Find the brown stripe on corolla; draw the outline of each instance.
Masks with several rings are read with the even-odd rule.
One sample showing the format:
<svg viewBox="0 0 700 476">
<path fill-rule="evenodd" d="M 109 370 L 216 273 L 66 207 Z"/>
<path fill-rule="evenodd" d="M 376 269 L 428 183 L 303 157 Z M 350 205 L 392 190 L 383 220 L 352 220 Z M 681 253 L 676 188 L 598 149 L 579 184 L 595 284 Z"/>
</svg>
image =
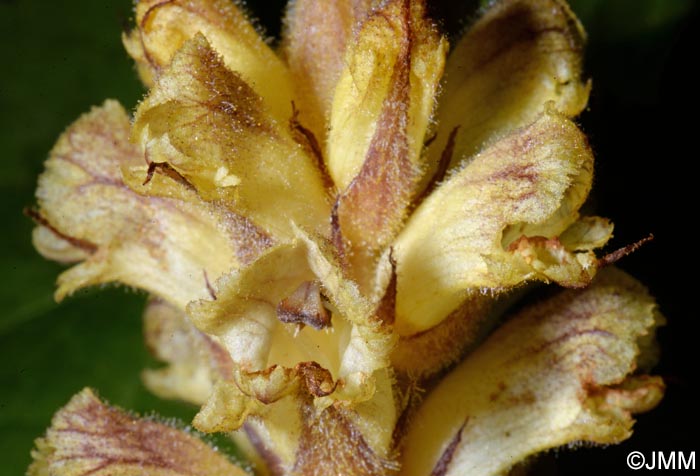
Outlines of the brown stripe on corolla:
<svg viewBox="0 0 700 476">
<path fill-rule="evenodd" d="M 455 145 L 456 137 L 460 127 L 459 125 L 451 130 L 446 144 L 442 152 L 435 171 L 431 177 L 426 187 L 420 195 L 413 200 L 413 205 L 415 209 L 425 198 L 429 196 L 432 192 L 442 181 L 445 177 L 453 156 Z M 424 147 L 429 147 L 432 142 L 438 137 L 434 135 L 425 143 Z"/>
<path fill-rule="evenodd" d="M 390 279 L 383 296 L 378 305 L 375 314 L 380 321 L 388 325 L 393 324 L 395 317 L 396 304 L 397 284 L 396 261 L 393 255 L 393 247 L 389 254 L 389 260 L 391 268 L 391 274 Z"/>
<path fill-rule="evenodd" d="M 395 40 L 401 43 L 401 51 L 394 65 L 391 81 L 391 87 L 383 103 L 381 114 L 360 171 L 340 197 L 338 210 L 340 223 L 344 236 L 355 245 L 370 249 L 379 249 L 391 239 L 404 217 L 409 202 L 409 198 L 416 180 L 416 171 L 409 158 L 409 147 L 406 132 L 409 110 L 412 33 L 409 17 L 410 13 L 408 2 L 402 2 L 400 20 L 401 35 Z"/>
<path fill-rule="evenodd" d="M 153 473 L 186 476 L 202 475 L 217 476 L 245 474 L 223 456 L 191 434 L 152 420 L 138 419 L 118 409 L 110 407 L 99 400 L 91 390 L 85 389 L 71 399 L 69 403 L 55 415 L 45 438 L 39 440 L 35 454 L 36 460 L 30 469 L 30 474 L 69 474 L 77 476 L 106 476 L 115 474 L 132 475 Z"/>
<path fill-rule="evenodd" d="M 159 75 L 160 71 L 164 64 L 160 64 L 154 59 L 145 42 L 143 33 L 148 29 L 148 24 L 152 15 L 154 14 L 156 10 L 166 5 L 175 3 L 176 0 L 164 0 L 157 3 L 148 8 L 143 17 L 139 23 L 139 27 L 137 31 L 139 36 L 139 41 L 144 57 L 152 70 L 151 73 L 155 78 Z"/>
<path fill-rule="evenodd" d="M 284 466 L 280 458 L 273 450 L 269 448 L 265 441 L 261 437 L 250 422 L 246 422 L 243 426 L 243 430 L 247 436 L 248 440 L 262 460 L 265 462 L 265 467 L 271 476 L 285 476 L 285 471 Z"/>
<path fill-rule="evenodd" d="M 441 455 L 433 469 L 430 476 L 444 476 L 447 472 L 455 452 L 461 441 L 463 431 L 468 422 L 469 418 L 467 417 L 464 422 L 458 430 L 455 435 Z"/>
<path fill-rule="evenodd" d="M 302 403 L 300 408 L 303 424 L 301 437 L 292 474 L 298 476 L 350 475 L 357 476 L 386 476 L 395 473 L 400 468 L 394 460 L 377 455 L 351 420 L 352 412 L 335 406 L 331 406 L 321 411 L 317 410 L 309 398 Z"/>
<path fill-rule="evenodd" d="M 532 355 L 542 353 L 552 347 L 559 346 L 564 342 L 576 339 L 582 339 L 588 336 L 595 336 L 614 340 L 617 336 L 613 333 L 604 329 L 596 328 L 581 329 L 575 328 L 567 331 L 553 338 L 534 347 L 528 348 L 526 353 L 520 354 L 513 361 L 523 360 Z M 554 364 L 566 357 L 566 353 L 565 355 L 553 357 L 550 362 Z M 604 348 L 598 346 L 595 350 L 612 358 Z M 586 366 L 582 364 L 581 369 Z"/>
<path fill-rule="evenodd" d="M 226 220 L 223 223 L 229 233 L 230 238 L 235 243 L 235 247 L 236 256 L 242 265 L 247 265 L 253 262 L 265 250 L 275 244 L 275 240 L 252 221 L 248 218 L 232 211 L 227 210 L 224 212 Z"/>
<path fill-rule="evenodd" d="M 347 269 L 347 258 L 345 250 L 346 246 L 339 220 L 338 209 L 340 202 L 340 196 L 337 196 L 331 211 L 330 221 L 331 225 L 331 240 L 336 252 L 338 260 L 343 268 L 343 269 Z"/>
<path fill-rule="evenodd" d="M 475 57 L 470 69 L 473 73 L 517 47 L 527 43 L 538 47 L 536 43 L 543 35 L 551 34 L 562 38 L 568 45 L 568 49 L 550 50 L 549 53 L 561 53 L 567 51 L 583 51 L 584 37 L 575 34 L 579 31 L 575 26 L 571 25 L 567 14 L 563 10 L 564 6 L 560 5 L 562 11 L 546 19 L 551 22 L 566 18 L 567 27 L 557 24 L 549 25 L 541 23 L 543 19 L 534 17 L 531 5 L 522 4 L 518 6 L 504 16 L 491 21 L 487 28 L 480 31 L 472 41 L 478 41 L 482 38 L 498 38 L 506 41 L 502 43 L 483 41 L 479 45 L 487 45 L 492 44 L 498 48 L 483 48 L 481 57 Z"/>
<path fill-rule="evenodd" d="M 205 100 L 198 98 L 188 98 L 183 102 L 192 102 L 208 109 L 211 114 L 223 114 L 230 123 L 229 127 L 234 130 L 257 131 L 263 131 L 271 136 L 275 135 L 273 129 L 262 112 L 264 109 L 262 97 L 237 73 L 230 70 L 226 67 L 221 56 L 203 39 L 196 43 L 192 64 L 186 65 L 189 69 L 187 73 L 200 84 L 205 85 L 211 95 Z M 226 133 L 222 133 L 222 137 L 228 137 Z"/>
<path fill-rule="evenodd" d="M 525 185 L 530 185 L 535 184 L 540 181 L 540 177 L 536 169 L 536 165 L 531 162 L 526 164 L 508 164 L 503 168 L 498 170 L 485 180 L 496 182 L 521 182 Z M 533 145 L 537 143 L 538 135 L 528 137 L 526 141 L 514 141 L 512 148 L 512 155 L 517 157 L 526 154 Z"/>
<path fill-rule="evenodd" d="M 224 380 L 231 381 L 233 377 L 235 365 L 230 355 L 227 350 L 210 336 L 198 330 L 197 331 L 203 342 L 209 359 L 209 364 L 211 368 L 216 374 L 220 378 Z"/>
<path fill-rule="evenodd" d="M 96 253 L 98 246 L 91 241 L 71 236 L 62 232 L 54 226 L 37 210 L 30 208 L 25 208 L 23 211 L 26 216 L 32 219 L 35 223 L 48 229 L 58 237 L 64 240 L 73 246 L 82 250 L 90 254 Z"/>
<path fill-rule="evenodd" d="M 281 322 L 293 324 L 308 325 L 318 330 L 320 330 L 331 326 L 331 317 L 329 312 L 325 309 L 321 295 L 320 284 L 316 281 L 306 281 L 301 283 L 291 295 L 279 302 L 277 309 L 277 316 Z"/>
<path fill-rule="evenodd" d="M 303 99 L 304 115 L 320 135 L 321 143 L 325 142 L 325 131 L 336 84 L 342 70 L 345 65 L 344 60 L 348 42 L 352 40 L 353 32 L 366 17 L 377 0 L 345 0 L 333 1 L 297 0 L 290 3 L 286 18 L 287 34 L 283 35 L 286 41 L 282 50 L 294 78 L 298 96 Z"/>
<path fill-rule="evenodd" d="M 336 189 L 326 165 L 321 146 L 313 131 L 302 125 L 299 119 L 299 111 L 292 100 L 292 116 L 290 119 L 290 129 L 293 137 L 296 142 L 306 149 L 310 156 L 314 157 L 324 185 L 327 191 L 331 192 Z"/>
</svg>

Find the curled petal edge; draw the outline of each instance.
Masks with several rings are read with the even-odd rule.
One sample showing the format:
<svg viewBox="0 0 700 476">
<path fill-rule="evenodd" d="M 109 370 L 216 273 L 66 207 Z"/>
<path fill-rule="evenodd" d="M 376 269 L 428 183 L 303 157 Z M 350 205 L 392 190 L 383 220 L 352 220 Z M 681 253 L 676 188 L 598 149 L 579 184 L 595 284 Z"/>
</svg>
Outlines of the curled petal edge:
<svg viewBox="0 0 700 476">
<path fill-rule="evenodd" d="M 579 291 L 569 290 L 526 309 L 508 321 L 453 371 L 445 377 L 427 398 L 413 419 L 405 440 L 402 476 L 429 474 L 439 467 L 441 476 L 503 474 L 514 464 L 537 452 L 578 441 L 606 444 L 619 442 L 629 437 L 633 423 L 631 414 L 652 409 L 660 400 L 665 388 L 660 377 L 633 374 L 639 361 L 647 358 L 639 353 L 648 349 L 643 343 L 664 320 L 658 312 L 654 301 L 640 284 L 619 270 L 608 268 L 600 273 L 590 287 Z M 430 441 L 423 438 L 426 433 L 431 435 Z"/>
</svg>

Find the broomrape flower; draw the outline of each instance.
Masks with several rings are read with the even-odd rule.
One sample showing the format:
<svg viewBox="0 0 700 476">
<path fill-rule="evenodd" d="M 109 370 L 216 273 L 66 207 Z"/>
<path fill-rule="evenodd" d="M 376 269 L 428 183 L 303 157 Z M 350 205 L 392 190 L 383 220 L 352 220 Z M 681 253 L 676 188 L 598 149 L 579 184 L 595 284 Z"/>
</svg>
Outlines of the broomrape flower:
<svg viewBox="0 0 700 476">
<path fill-rule="evenodd" d="M 34 243 L 46 257 L 75 265 L 58 277 L 58 300 L 85 286 L 117 281 L 151 293 L 145 314 L 146 343 L 169 366 L 143 372 L 146 385 L 159 396 L 186 400 L 202 407 L 192 423 L 201 432 L 230 432 L 263 475 L 501 475 L 536 453 L 573 442 L 616 443 L 630 436 L 634 413 L 650 409 L 662 398 L 663 381 L 644 374 L 654 362 L 654 329 L 663 322 L 646 290 L 629 276 L 608 266 L 629 249 L 607 255 L 595 254 L 612 236 L 609 220 L 579 214 L 593 182 L 593 156 L 585 137 L 572 120 L 586 105 L 591 83 L 582 78 L 581 54 L 586 35 L 563 0 L 503 0 L 492 3 L 451 50 L 419 0 L 295 0 L 288 9 L 282 46 L 275 52 L 259 36 L 238 7 L 225 0 L 142 0 L 136 4 L 136 26 L 123 40 L 149 92 L 132 117 L 112 99 L 79 118 L 57 141 L 39 181 Z M 242 471 L 192 434 L 109 407 L 86 388 L 57 413 L 45 437 L 38 440 L 30 475 L 236 475 Z M 503 310 L 536 281 L 569 288 L 502 318 Z"/>
</svg>

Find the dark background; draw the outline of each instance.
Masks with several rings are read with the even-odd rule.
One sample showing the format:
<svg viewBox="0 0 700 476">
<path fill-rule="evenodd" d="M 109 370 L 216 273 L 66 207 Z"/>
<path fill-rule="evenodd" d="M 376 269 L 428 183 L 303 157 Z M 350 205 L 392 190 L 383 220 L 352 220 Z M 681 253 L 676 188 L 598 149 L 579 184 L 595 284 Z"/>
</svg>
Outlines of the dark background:
<svg viewBox="0 0 700 476">
<path fill-rule="evenodd" d="M 0 217 L 0 429 L 0 475 L 22 475 L 28 463 L 32 441 L 48 427 L 52 413 L 84 386 L 96 387 L 110 402 L 142 413 L 155 412 L 189 421 L 195 410 L 179 403 L 163 402 L 148 394 L 139 382 L 139 370 L 151 363 L 142 345 L 140 316 L 145 296 L 137 292 L 113 287 L 82 292 L 58 306 L 52 302 L 53 282 L 62 268 L 39 257 L 30 245 L 31 222 L 20 211 L 32 203 L 36 179 L 51 146 L 64 128 L 82 113 L 107 98 L 116 98 L 131 109 L 144 94 L 118 36 L 131 17 L 131 1 L 55 0 L 0 0 Z M 626 473 L 625 457 L 629 451 L 699 451 L 696 383 L 699 339 L 695 331 L 698 263 L 692 229 L 698 213 L 696 168 L 698 132 L 698 78 L 690 69 L 698 61 L 698 5 L 692 0 L 579 0 L 572 3 L 590 34 L 586 72 L 595 80 L 590 107 L 578 121 L 589 136 L 598 158 L 593 202 L 599 214 L 610 218 L 617 224 L 613 247 L 625 245 L 653 232 L 655 240 L 619 264 L 650 287 L 669 323 L 659 334 L 663 354 L 657 370 L 668 382 L 667 396 L 655 411 L 639 417 L 634 436 L 620 446 L 555 451 L 541 469 L 558 474 Z M 432 7 L 447 29 L 456 33 L 474 16 L 474 0 L 462 3 L 443 1 Z M 277 35 L 282 1 L 247 2 L 271 37 Z"/>
</svg>

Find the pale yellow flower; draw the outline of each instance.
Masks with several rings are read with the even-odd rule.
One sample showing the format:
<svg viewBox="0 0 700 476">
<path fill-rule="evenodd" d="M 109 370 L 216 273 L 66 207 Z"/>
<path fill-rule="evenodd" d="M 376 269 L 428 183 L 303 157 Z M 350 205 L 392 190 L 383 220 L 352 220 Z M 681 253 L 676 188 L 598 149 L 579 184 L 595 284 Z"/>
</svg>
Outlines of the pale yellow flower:
<svg viewBox="0 0 700 476">
<path fill-rule="evenodd" d="M 612 224 L 604 218 L 579 215 L 593 183 L 593 156 L 585 137 L 572 120 L 586 105 L 591 84 L 582 78 L 583 29 L 563 0 L 505 0 L 494 2 L 451 50 L 420 0 L 297 0 L 289 7 L 282 47 L 274 52 L 228 0 L 142 0 L 136 4 L 136 28 L 123 39 L 149 92 L 132 117 L 111 99 L 80 118 L 59 139 L 40 178 L 34 244 L 47 257 L 76 265 L 59 276 L 58 300 L 81 287 L 116 281 L 148 291 L 152 296 L 145 314 L 147 344 L 169 367 L 144 371 L 144 381 L 156 394 L 202 405 L 193 425 L 203 432 L 231 432 L 262 474 L 307 475 L 500 475 L 535 453 L 572 442 L 615 443 L 631 435 L 632 414 L 652 408 L 664 394 L 662 380 L 645 375 L 654 359 L 653 333 L 662 319 L 644 288 L 622 272 L 603 268 L 620 256 L 595 254 L 612 236 Z M 31 475 L 242 474 L 240 470 L 191 435 L 109 408 L 86 389 L 57 414 L 45 438 L 38 440 Z M 502 312 L 536 281 L 572 288 L 502 319 Z"/>
</svg>

